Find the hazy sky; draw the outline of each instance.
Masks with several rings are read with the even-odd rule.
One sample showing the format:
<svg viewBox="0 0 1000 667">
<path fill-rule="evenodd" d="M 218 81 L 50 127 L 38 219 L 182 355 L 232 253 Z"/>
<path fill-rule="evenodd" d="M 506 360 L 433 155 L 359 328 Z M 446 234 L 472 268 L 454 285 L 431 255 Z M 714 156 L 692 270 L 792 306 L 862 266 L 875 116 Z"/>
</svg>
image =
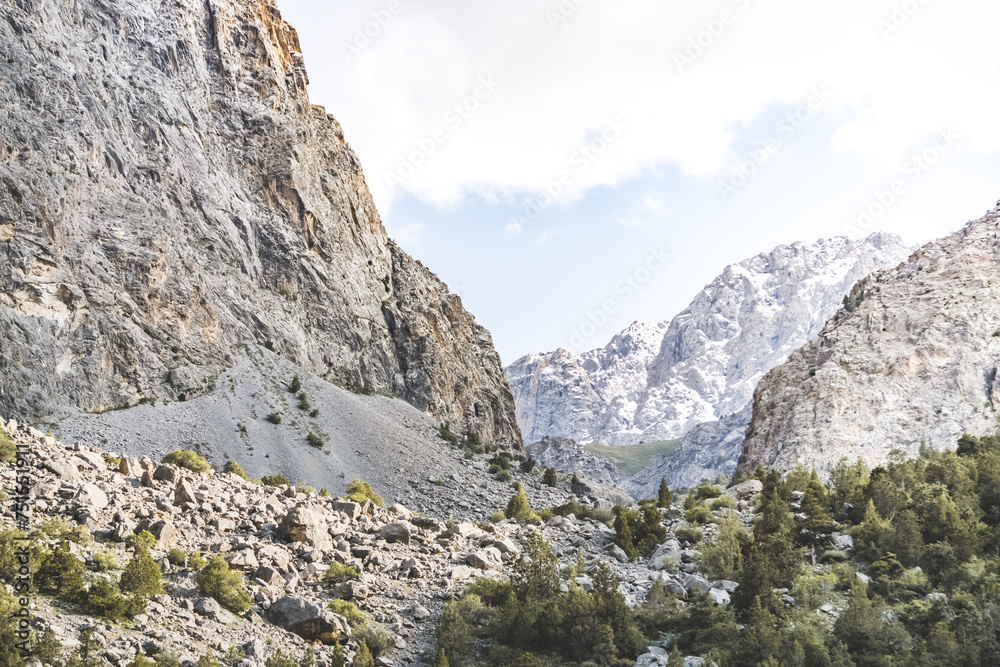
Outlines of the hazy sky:
<svg viewBox="0 0 1000 667">
<path fill-rule="evenodd" d="M 473 0 L 278 0 L 285 17 L 298 29 L 311 82 L 310 97 L 338 118 L 361 162 L 390 236 L 444 279 L 494 337 L 505 364 L 528 352 L 598 347 L 635 319 L 668 320 L 726 265 L 783 243 L 888 230 L 916 244 L 955 230 L 1000 200 L 1000 53 L 996 38 L 1000 6 L 995 0 L 841 0 L 835 3 L 794 0 L 573 0 L 484 2 Z M 583 341 L 573 332 L 597 330 Z"/>
</svg>

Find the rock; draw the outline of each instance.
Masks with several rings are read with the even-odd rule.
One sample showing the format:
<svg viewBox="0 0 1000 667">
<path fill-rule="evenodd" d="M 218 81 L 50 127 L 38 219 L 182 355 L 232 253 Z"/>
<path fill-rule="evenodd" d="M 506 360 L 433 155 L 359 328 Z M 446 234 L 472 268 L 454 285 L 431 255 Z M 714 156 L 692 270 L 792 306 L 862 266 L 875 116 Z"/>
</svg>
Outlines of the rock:
<svg viewBox="0 0 1000 667">
<path fill-rule="evenodd" d="M 358 519 L 361 515 L 361 508 L 360 504 L 350 501 L 333 500 L 330 504 L 331 509 L 335 511 L 341 512 L 347 515 L 349 519 L 354 520 Z"/>
<path fill-rule="evenodd" d="M 120 459 L 118 470 L 120 474 L 127 477 L 131 477 L 135 475 L 135 471 L 131 462 L 129 458 L 123 455 Z"/>
<path fill-rule="evenodd" d="M 98 471 L 103 471 L 107 469 L 107 465 L 102 455 L 88 450 L 81 450 L 74 452 L 73 456 L 84 464 L 88 468 Z"/>
<path fill-rule="evenodd" d="M 304 507 L 295 507 L 285 514 L 278 526 L 278 536 L 291 542 L 300 542 L 316 547 L 329 545 L 329 533 L 324 520 L 318 513 Z"/>
<path fill-rule="evenodd" d="M 349 600 L 356 600 L 361 601 L 369 598 L 369 591 L 368 586 L 360 581 L 352 580 L 336 585 L 335 592 L 338 598 Z"/>
<path fill-rule="evenodd" d="M 812 342 L 793 351 L 786 362 L 766 373 L 755 390 L 754 411 L 737 469 L 741 475 L 761 464 L 766 468 L 790 469 L 803 460 L 825 477 L 843 456 L 864 459 L 870 467 L 885 463 L 891 450 L 902 450 L 907 457 L 917 457 L 922 446 L 941 451 L 954 448 L 962 433 L 993 433 L 997 427 L 994 414 L 982 407 L 1000 397 L 997 357 L 993 335 L 1000 310 L 1000 293 L 983 287 L 1000 282 L 1000 264 L 996 260 L 1000 245 L 996 232 L 1000 206 L 948 236 L 924 245 L 905 261 L 856 282 L 840 309 Z M 912 419 L 885 419 L 891 405 L 892 414 L 920 416 Z M 926 337 L 913 332 L 933 332 L 933 344 L 929 346 Z"/>
<path fill-rule="evenodd" d="M 728 607 L 730 600 L 730 593 L 720 588 L 711 588 L 708 592 L 709 596 L 716 605 L 724 607 Z"/>
<path fill-rule="evenodd" d="M 635 667 L 665 667 L 670 656 L 664 648 L 656 646 L 651 646 L 647 648 L 647 652 L 639 656 L 635 663 Z"/>
<path fill-rule="evenodd" d="M 761 481 L 756 479 L 751 479 L 726 489 L 724 492 L 725 494 L 736 498 L 739 500 L 745 500 L 750 498 L 763 490 L 763 485 Z"/>
<path fill-rule="evenodd" d="M 462 581 L 471 578 L 475 572 L 472 568 L 465 565 L 459 565 L 452 569 L 449 575 L 449 578 L 454 581 Z"/>
<path fill-rule="evenodd" d="M 240 647 L 246 656 L 253 658 L 262 663 L 270 656 L 270 650 L 265 642 L 255 637 Z"/>
<path fill-rule="evenodd" d="M 734 581 L 722 580 L 719 580 L 712 582 L 712 589 L 720 589 L 725 591 L 729 593 L 733 593 L 739 587 L 739 583 Z"/>
<path fill-rule="evenodd" d="M 73 499 L 83 505 L 98 510 L 102 510 L 108 506 L 108 497 L 100 488 L 91 483 L 85 483 L 81 487 Z"/>
<path fill-rule="evenodd" d="M 268 616 L 271 622 L 309 641 L 320 641 L 325 644 L 332 644 L 339 638 L 350 638 L 351 631 L 345 618 L 327 611 L 318 605 L 299 596 L 285 596 L 272 604 L 268 611 Z"/>
<path fill-rule="evenodd" d="M 173 546 L 175 542 L 176 530 L 172 523 L 163 520 L 150 524 L 147 530 L 157 539 L 156 546 L 157 549 L 164 550 Z"/>
<path fill-rule="evenodd" d="M 173 504 L 181 508 L 197 506 L 198 502 L 195 496 L 195 492 L 188 480 L 182 479 L 178 483 L 175 489 Z"/>
<path fill-rule="evenodd" d="M 516 545 L 509 539 L 501 539 L 494 542 L 492 546 L 498 550 L 503 555 L 507 555 L 509 554 L 514 557 L 519 555 L 520 551 Z"/>
<path fill-rule="evenodd" d="M 201 615 L 215 618 L 222 609 L 221 605 L 214 599 L 209 597 L 197 599 L 194 604 L 194 611 Z"/>
<path fill-rule="evenodd" d="M 674 568 L 679 564 L 681 557 L 682 550 L 679 542 L 675 539 L 669 539 L 658 547 L 651 556 L 648 562 L 648 568 L 655 570 L 660 570 Z"/>
<path fill-rule="evenodd" d="M 409 544 L 411 537 L 410 529 L 408 524 L 403 522 L 396 522 L 387 524 L 379 529 L 379 536 L 388 543 L 396 543 Z"/>
<path fill-rule="evenodd" d="M 258 568 L 256 572 L 252 576 L 252 578 L 261 582 L 267 586 L 280 589 L 284 587 L 285 581 L 280 572 L 272 568 L 263 566 Z"/>
<path fill-rule="evenodd" d="M 156 468 L 152 478 L 157 481 L 167 481 L 173 483 L 177 480 L 178 476 L 177 470 L 171 466 L 164 464 L 162 464 Z"/>
<path fill-rule="evenodd" d="M 419 604 L 415 604 L 411 610 L 411 615 L 415 621 L 420 622 L 426 620 L 431 617 L 431 612 L 425 607 Z"/>
<path fill-rule="evenodd" d="M 499 551 L 493 547 L 488 547 L 469 555 L 465 561 L 474 568 L 484 570 L 502 570 L 503 566 L 502 557 Z"/>
<path fill-rule="evenodd" d="M 832 538 L 832 545 L 835 550 L 840 551 L 846 551 L 853 550 L 854 546 L 853 538 L 849 535 L 838 533 L 833 533 Z"/>
<path fill-rule="evenodd" d="M 154 480 L 152 475 L 149 470 L 144 470 L 141 476 L 141 485 L 146 488 L 152 488 L 154 485 Z"/>
<path fill-rule="evenodd" d="M 679 579 L 689 594 L 702 593 L 708 592 L 713 589 L 711 584 L 702 576 L 694 574 L 683 574 Z"/>
<path fill-rule="evenodd" d="M 259 563 L 252 549 L 245 549 L 235 552 L 226 559 L 232 568 L 247 572 L 256 571 L 259 567 Z"/>
<path fill-rule="evenodd" d="M 46 469 L 47 469 L 61 478 L 68 481 L 79 479 L 80 475 L 79 471 L 75 464 L 65 460 L 60 460 L 56 461 L 50 461 L 45 464 Z"/>
<path fill-rule="evenodd" d="M 621 563 L 625 564 L 629 562 L 629 559 L 626 553 L 619 546 L 615 545 L 611 545 L 607 550 L 609 555 L 616 560 Z"/>
</svg>

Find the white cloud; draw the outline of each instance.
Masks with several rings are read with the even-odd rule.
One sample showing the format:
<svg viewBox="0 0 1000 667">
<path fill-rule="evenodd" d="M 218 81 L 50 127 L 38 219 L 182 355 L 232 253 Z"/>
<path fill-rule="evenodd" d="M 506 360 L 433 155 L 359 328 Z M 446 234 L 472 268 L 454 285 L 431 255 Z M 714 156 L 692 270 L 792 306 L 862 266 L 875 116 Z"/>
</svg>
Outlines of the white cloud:
<svg viewBox="0 0 1000 667">
<path fill-rule="evenodd" d="M 399 0 L 401 9 L 349 63 L 341 50 L 388 0 L 328 4 L 317 0 L 283 0 L 282 7 L 302 34 L 314 101 L 328 104 L 363 161 L 369 185 L 382 209 L 405 190 L 439 206 L 455 205 L 469 191 L 493 198 L 520 191 L 541 192 L 561 171 L 572 167 L 575 153 L 601 133 L 609 119 L 620 117 L 627 127 L 600 157 L 573 175 L 568 201 L 595 185 L 613 185 L 656 165 L 675 165 L 688 175 L 717 178 L 733 161 L 732 141 L 739 128 L 774 103 L 803 104 L 816 84 L 828 86 L 836 95 L 821 111 L 840 125 L 829 148 L 875 161 L 888 173 L 941 126 L 956 126 L 966 147 L 982 152 L 1000 151 L 1000 91 L 994 31 L 1000 22 L 1000 4 L 987 0 L 898 3 L 920 8 L 902 21 L 890 1 L 844 0 L 835 4 L 780 0 L 726 0 L 704 3 L 666 3 L 661 0 L 634 0 L 626 5 L 610 0 L 588 0 L 553 30 L 545 13 L 558 8 L 558 1 L 506 0 L 502 3 L 471 3 L 461 0 Z M 443 132 L 415 172 L 394 187 L 385 178 L 436 135 Z M 675 57 L 700 38 L 702 53 L 680 72 Z M 492 77 L 499 85 L 486 96 L 480 77 Z M 455 117 L 455 105 L 476 98 L 474 106 Z M 733 19 L 719 30 L 723 10 Z"/>
</svg>

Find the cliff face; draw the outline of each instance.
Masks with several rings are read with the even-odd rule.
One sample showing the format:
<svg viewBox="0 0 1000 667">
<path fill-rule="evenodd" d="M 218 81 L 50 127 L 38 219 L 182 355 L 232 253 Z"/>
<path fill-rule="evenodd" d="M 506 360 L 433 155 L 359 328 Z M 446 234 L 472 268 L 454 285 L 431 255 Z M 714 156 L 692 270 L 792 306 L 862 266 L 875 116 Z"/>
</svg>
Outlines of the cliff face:
<svg viewBox="0 0 1000 667">
<path fill-rule="evenodd" d="M 1000 207 L 956 233 L 921 248 L 897 268 L 881 271 L 856 285 L 847 302 L 814 341 L 793 353 L 787 362 L 768 373 L 755 390 L 753 416 L 743 446 L 738 470 L 750 471 L 759 463 L 784 470 L 802 464 L 828 471 L 842 457 L 863 457 L 873 464 L 882 463 L 894 448 L 916 455 L 922 442 L 934 448 L 953 447 L 961 433 L 991 433 L 997 428 L 1000 387 L 997 378 L 1000 354 Z"/>
<path fill-rule="evenodd" d="M 512 397 L 490 337 L 440 281 L 389 241 L 364 181 L 361 167 L 336 120 L 307 99 L 307 79 L 295 31 L 283 21 L 272 0 L 181 0 L 177 2 L 15 0 L 0 7 L 0 249 L 0 410 L 27 419 L 56 418 L 75 409 L 101 410 L 151 397 L 188 399 L 210 390 L 218 373 L 232 363 L 234 348 L 247 343 L 266 345 L 293 362 L 337 384 L 396 395 L 437 418 L 476 431 L 485 440 L 520 447 Z"/>
</svg>

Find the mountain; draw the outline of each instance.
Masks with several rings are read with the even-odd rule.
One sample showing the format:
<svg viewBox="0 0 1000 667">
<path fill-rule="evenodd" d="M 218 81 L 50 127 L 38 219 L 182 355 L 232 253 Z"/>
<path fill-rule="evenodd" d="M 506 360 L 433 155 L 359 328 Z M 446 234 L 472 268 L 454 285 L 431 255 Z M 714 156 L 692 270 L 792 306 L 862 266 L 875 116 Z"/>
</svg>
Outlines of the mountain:
<svg viewBox="0 0 1000 667">
<path fill-rule="evenodd" d="M 336 120 L 307 97 L 306 74 L 295 30 L 283 20 L 273 0 L 219 0 L 158 3 L 20 0 L 4 5 L 0 34 L 0 322 L 6 337 L 0 352 L 0 409 L 21 419 L 55 421 L 80 411 L 104 411 L 156 399 L 187 401 L 215 390 L 218 378 L 249 348 L 265 347 L 326 381 L 361 392 L 394 395 L 458 431 L 472 431 L 484 441 L 520 448 L 513 400 L 490 335 L 434 275 L 387 238 L 357 160 Z"/>
<path fill-rule="evenodd" d="M 915 455 L 923 444 L 936 449 L 953 448 L 961 433 L 990 434 L 998 425 L 1000 334 L 1000 202 L 997 208 L 953 234 L 924 246 L 897 268 L 881 270 L 855 286 L 845 305 L 815 339 L 765 376 L 755 391 L 752 419 L 740 459 L 739 470 L 750 471 L 758 464 L 785 470 L 801 463 L 827 472 L 842 457 L 863 457 L 872 465 L 883 463 L 894 449 Z"/>
<path fill-rule="evenodd" d="M 690 305 L 671 321 L 660 323 L 638 322 L 616 336 L 607 346 L 575 356 L 564 350 L 522 357 L 505 369 L 514 394 L 519 423 L 528 443 L 546 436 L 570 438 L 582 443 L 631 444 L 683 438 L 668 470 L 657 467 L 647 477 L 669 474 L 673 484 L 697 483 L 703 474 L 733 467 L 748 418 L 753 389 L 763 375 L 801 345 L 816 336 L 828 318 L 835 313 L 853 284 L 879 267 L 898 263 L 910 252 L 900 238 L 880 232 L 860 241 L 841 237 L 805 244 L 784 245 L 728 267 L 696 296 Z M 710 450 L 712 461 L 702 460 Z M 636 481 L 639 490 L 646 482 Z"/>
</svg>

